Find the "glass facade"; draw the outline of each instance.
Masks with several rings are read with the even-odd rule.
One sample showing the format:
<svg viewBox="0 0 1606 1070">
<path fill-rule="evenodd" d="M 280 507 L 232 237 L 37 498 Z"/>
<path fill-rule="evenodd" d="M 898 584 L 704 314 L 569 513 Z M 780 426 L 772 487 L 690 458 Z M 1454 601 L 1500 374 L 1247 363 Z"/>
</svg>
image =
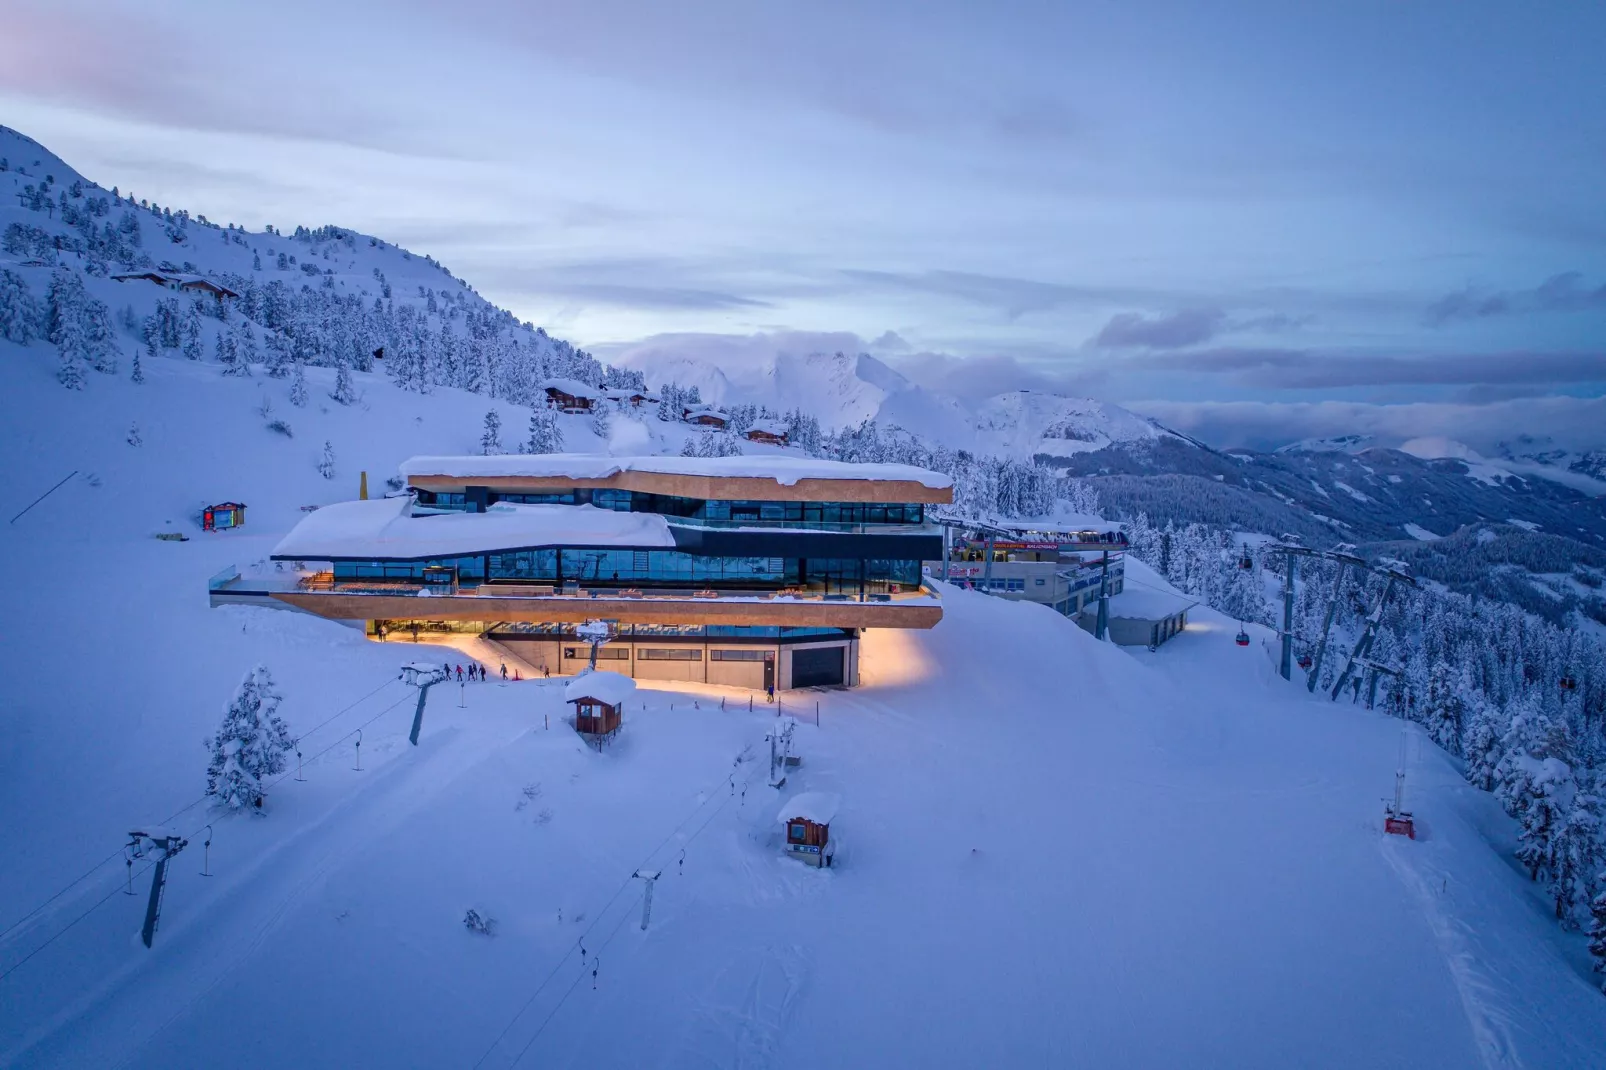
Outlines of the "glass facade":
<svg viewBox="0 0 1606 1070">
<path fill-rule="evenodd" d="M 333 562 L 334 579 L 338 583 L 357 581 L 423 582 L 425 569 L 445 567 L 456 569 L 459 580 L 477 582 L 485 578 L 486 559 L 482 556 L 434 559 L 410 562 Z"/>
<path fill-rule="evenodd" d="M 721 500 L 708 500 L 621 490 L 581 488 L 559 492 L 517 493 L 489 491 L 486 496 L 487 504 L 502 502 L 525 504 L 590 504 L 600 508 L 626 512 L 650 513 L 689 520 L 731 525 L 790 526 L 817 528 L 856 527 L 867 525 L 919 525 L 925 522 L 923 503 Z M 464 492 L 417 491 L 419 505 L 440 509 L 474 509 Z"/>
</svg>

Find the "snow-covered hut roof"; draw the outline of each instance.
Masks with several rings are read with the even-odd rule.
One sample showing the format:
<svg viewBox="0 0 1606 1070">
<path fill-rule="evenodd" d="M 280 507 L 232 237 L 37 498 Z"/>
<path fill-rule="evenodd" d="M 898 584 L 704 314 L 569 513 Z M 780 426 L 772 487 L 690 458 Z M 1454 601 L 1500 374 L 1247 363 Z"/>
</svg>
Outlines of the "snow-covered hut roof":
<svg viewBox="0 0 1606 1070">
<path fill-rule="evenodd" d="M 539 384 L 539 389 L 546 391 L 553 391 L 574 397 L 595 400 L 604 400 L 607 393 L 585 383 L 571 378 L 550 378 Z"/>
<path fill-rule="evenodd" d="M 760 456 L 737 456 L 714 458 L 671 456 L 606 456 L 595 454 L 530 454 L 483 456 L 419 456 L 402 463 L 400 473 L 407 478 L 433 476 L 460 479 L 497 478 L 563 478 L 577 480 L 606 480 L 622 472 L 719 477 L 768 478 L 789 487 L 805 479 L 854 479 L 915 482 L 936 490 L 953 486 L 948 475 L 908 465 L 889 463 L 854 463 L 772 453 Z"/>
<path fill-rule="evenodd" d="M 700 405 L 687 408 L 684 418 L 689 421 L 702 417 L 715 418 L 727 422 L 730 418 L 728 414 L 712 405 Z"/>
<path fill-rule="evenodd" d="M 647 391 L 642 389 L 628 388 L 608 388 L 601 391 L 604 396 L 612 400 L 628 400 L 637 397 L 647 400 L 657 400 Z"/>
<path fill-rule="evenodd" d="M 616 707 L 620 705 L 636 691 L 635 680 L 618 673 L 601 670 L 588 670 L 577 676 L 566 685 L 564 694 L 565 702 L 572 703 L 588 699 Z"/>
<path fill-rule="evenodd" d="M 748 428 L 748 432 L 756 432 L 784 438 L 788 433 L 788 425 L 783 421 L 777 419 L 761 418 L 753 421 Z"/>
<path fill-rule="evenodd" d="M 281 559 L 387 559 L 418 560 L 545 546 L 598 547 L 673 547 L 674 541 L 665 518 L 655 514 L 618 512 L 589 506 L 495 504 L 483 513 L 453 513 L 413 516 L 411 498 L 388 498 L 336 503 L 308 515 L 279 542 L 271 556 Z"/>
<path fill-rule="evenodd" d="M 797 819 L 801 819 L 824 825 L 829 824 L 840 806 L 841 800 L 840 796 L 834 793 L 820 792 L 805 792 L 795 796 L 782 807 L 777 817 L 778 823 L 785 824 Z"/>
<path fill-rule="evenodd" d="M 1109 616 L 1114 619 L 1129 619 L 1158 621 L 1182 612 L 1198 604 L 1198 600 L 1183 595 L 1151 590 L 1135 590 L 1129 587 L 1110 598 Z M 1096 602 L 1090 602 L 1089 606 L 1096 608 Z"/>
</svg>

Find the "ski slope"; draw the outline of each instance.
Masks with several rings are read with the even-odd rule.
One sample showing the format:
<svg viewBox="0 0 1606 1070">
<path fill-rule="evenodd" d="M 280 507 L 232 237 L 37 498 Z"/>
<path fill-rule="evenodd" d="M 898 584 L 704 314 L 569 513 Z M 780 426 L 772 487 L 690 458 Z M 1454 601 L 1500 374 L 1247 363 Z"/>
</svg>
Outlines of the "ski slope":
<svg viewBox="0 0 1606 1070">
<path fill-rule="evenodd" d="M 1425 833 L 1416 843 L 1380 835 L 1381 798 L 1390 792 L 1402 723 L 1314 698 L 1274 677 L 1263 631 L 1248 650 L 1232 645 L 1236 624 L 1199 609 L 1188 631 L 1153 654 L 1101 644 L 1044 608 L 948 590 L 944 623 L 928 633 L 867 632 L 860 690 L 782 696 L 820 721 L 797 728 L 802 763 L 779 793 L 765 784 L 771 710 L 732 688 L 644 685 L 615 746 L 595 754 L 564 726 L 561 681 L 437 687 L 416 749 L 407 743 L 414 694 L 395 678 L 402 663 L 464 657 L 429 645 L 369 643 L 354 629 L 297 613 L 206 605 L 207 576 L 261 559 L 309 505 L 353 497 L 360 468 L 374 487 L 408 455 L 468 449 L 487 401 L 447 389 L 422 397 L 359 374 L 364 405 L 288 407 L 284 381 L 221 379 L 214 365 L 152 360 L 144 386 L 96 374 L 80 394 L 55 385 L 49 348 L 0 346 L 5 494 L 16 511 L 72 469 L 81 473 L 0 534 L 0 550 L 27 569 L 3 588 L 8 744 L 0 753 L 0 811 L 13 835 L 0 881 L 0 927 L 67 889 L 0 942 L 0 1065 L 14 1066 L 846 1066 L 1593 1067 L 1606 1049 L 1606 1012 L 1578 938 L 1557 931 L 1534 887 L 1510 864 L 1511 821 L 1411 729 L 1409 800 Z M 207 735 L 242 673 L 259 661 L 272 669 L 308 764 L 270 789 L 266 817 L 210 815 L 201 799 Z M 138 943 L 146 885 L 127 898 L 120 847 L 130 826 L 169 823 L 192 838 L 174 866 L 154 949 Z M 836 867 L 816 872 L 780 856 L 779 800 L 806 790 L 841 794 Z M 563 418 L 570 449 L 674 453 L 682 428 L 625 420 L 628 451 Z M 189 517 L 203 499 L 245 500 L 245 530 L 204 536 Z M 267 431 L 256 412 L 265 394 L 297 425 L 294 440 Z M 649 928 L 641 930 L 641 867 L 661 869 Z M 333 482 L 313 469 L 326 438 L 340 461 Z M 498 919 L 490 938 L 463 927 L 469 908 Z M 496 677 L 496 647 L 467 640 Z M 1159 584 L 1140 564 L 1128 563 L 1131 582 Z M 524 413 L 507 405 L 503 427 L 520 429 Z M 154 540 L 169 524 L 190 542 Z M 330 389 L 309 370 L 315 400 Z M 144 445 L 124 441 L 138 419 Z"/>
</svg>

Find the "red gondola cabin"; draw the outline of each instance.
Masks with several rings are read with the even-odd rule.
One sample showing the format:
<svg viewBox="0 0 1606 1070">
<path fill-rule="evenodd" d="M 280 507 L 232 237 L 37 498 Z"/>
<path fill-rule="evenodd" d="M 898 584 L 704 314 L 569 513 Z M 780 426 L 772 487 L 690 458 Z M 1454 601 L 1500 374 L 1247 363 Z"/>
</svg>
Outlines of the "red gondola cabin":
<svg viewBox="0 0 1606 1070">
<path fill-rule="evenodd" d="M 246 506 L 242 503 L 226 502 L 208 506 L 203 510 L 202 519 L 203 531 L 218 531 L 241 527 L 244 522 L 244 514 Z"/>
</svg>

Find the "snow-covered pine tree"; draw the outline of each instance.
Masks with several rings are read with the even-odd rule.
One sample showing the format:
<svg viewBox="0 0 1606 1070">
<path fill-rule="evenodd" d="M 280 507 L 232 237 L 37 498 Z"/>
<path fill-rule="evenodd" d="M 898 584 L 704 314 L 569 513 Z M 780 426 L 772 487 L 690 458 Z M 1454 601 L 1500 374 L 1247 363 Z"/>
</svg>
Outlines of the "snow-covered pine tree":
<svg viewBox="0 0 1606 1070">
<path fill-rule="evenodd" d="M 600 402 L 591 409 L 590 429 L 598 438 L 606 441 L 610 435 L 612 417 L 607 402 Z"/>
<path fill-rule="evenodd" d="M 329 396 L 334 400 L 343 405 L 352 405 L 357 399 L 354 385 L 349 368 L 342 362 L 337 367 L 336 381 L 334 390 Z"/>
<path fill-rule="evenodd" d="M 1470 711 L 1461 742 L 1461 748 L 1466 761 L 1465 776 L 1469 783 L 1485 791 L 1493 791 L 1497 782 L 1497 770 L 1502 759 L 1501 734 L 1492 719 L 1493 713 L 1488 704 L 1480 702 Z"/>
<path fill-rule="evenodd" d="M 529 422 L 529 437 L 525 445 L 524 452 L 530 454 L 545 454 L 561 452 L 563 448 L 563 435 L 555 412 L 545 409 L 532 410 Z"/>
<path fill-rule="evenodd" d="M 130 425 L 126 438 L 127 443 L 131 446 L 137 447 L 142 446 L 143 442 L 142 437 L 137 422 Z"/>
<path fill-rule="evenodd" d="M 290 402 L 297 407 L 305 407 L 308 401 L 308 390 L 305 375 L 304 365 L 299 361 L 294 364 L 294 371 L 292 376 L 289 397 Z"/>
<path fill-rule="evenodd" d="M 222 369 L 222 374 L 227 377 L 249 375 L 249 367 L 239 360 L 238 350 L 232 333 L 227 330 L 221 330 L 217 333 L 215 345 L 215 356 Z"/>
<path fill-rule="evenodd" d="M 207 771 L 207 794 L 217 796 L 221 802 L 233 809 L 261 808 L 263 796 L 263 780 L 284 771 L 288 763 L 287 754 L 295 748 L 285 724 L 277 713 L 282 698 L 275 689 L 271 675 L 265 666 L 258 665 L 246 674 L 227 707 L 220 730 L 206 742 L 212 754 Z"/>
<path fill-rule="evenodd" d="M 490 409 L 485 415 L 480 445 L 483 454 L 488 456 L 502 453 L 500 437 L 501 424 L 500 417 L 496 410 Z"/>
<path fill-rule="evenodd" d="M 180 348 L 185 358 L 194 361 L 200 361 L 203 356 L 200 319 L 197 307 L 193 302 L 182 315 L 179 326 L 179 332 L 181 341 Z"/>
<path fill-rule="evenodd" d="M 1464 706 L 1459 694 L 1458 682 L 1454 678 L 1449 664 L 1442 660 L 1436 660 L 1429 671 L 1425 707 L 1421 713 L 1421 720 L 1434 741 L 1453 755 L 1460 744 L 1464 730 Z"/>
<path fill-rule="evenodd" d="M 251 375 L 250 365 L 262 361 L 255 333 L 249 321 L 243 318 L 235 324 L 232 331 L 239 361 L 244 368 L 244 374 Z"/>
<path fill-rule="evenodd" d="M 132 355 L 131 366 L 131 381 L 135 384 L 142 384 L 146 381 L 143 371 L 141 354 L 139 350 L 135 349 Z"/>
<path fill-rule="evenodd" d="M 700 456 L 698 442 L 697 440 L 699 436 L 691 436 L 684 440 L 683 444 L 678 455 L 685 457 L 695 457 Z"/>
<path fill-rule="evenodd" d="M 1598 821 L 1590 806 L 1591 800 L 1583 792 L 1575 790 L 1572 804 L 1553 841 L 1549 889 L 1554 905 L 1556 918 L 1568 929 L 1576 928 L 1578 911 L 1589 903 L 1588 876 L 1598 853 Z"/>
<path fill-rule="evenodd" d="M 1602 990 L 1606 993 L 1606 871 L 1597 875 L 1596 884 L 1601 890 L 1590 903 L 1591 921 L 1587 931 L 1590 938 L 1588 949 L 1595 959 L 1594 971 L 1603 975 Z"/>
<path fill-rule="evenodd" d="M 317 470 L 324 478 L 332 480 L 335 475 L 335 457 L 331 442 L 326 439 L 317 466 Z"/>
<path fill-rule="evenodd" d="M 267 330 L 264 335 L 265 365 L 267 373 L 271 378 L 282 378 L 290 374 L 291 359 L 289 341 L 280 330 Z"/>
<path fill-rule="evenodd" d="M 40 310 L 25 281 L 20 275 L 8 269 L 0 269 L 0 337 L 19 344 L 26 344 L 40 333 Z"/>
<path fill-rule="evenodd" d="M 66 271 L 58 271 L 53 278 L 49 293 L 48 308 L 49 339 L 59 348 L 58 380 L 69 389 L 83 389 L 86 381 L 85 368 L 88 345 L 83 328 L 83 285 L 76 275 Z"/>
<path fill-rule="evenodd" d="M 115 328 L 109 307 L 103 302 L 90 298 L 85 301 L 82 307 L 87 360 L 98 371 L 109 374 L 116 373 L 118 348 Z"/>
</svg>

